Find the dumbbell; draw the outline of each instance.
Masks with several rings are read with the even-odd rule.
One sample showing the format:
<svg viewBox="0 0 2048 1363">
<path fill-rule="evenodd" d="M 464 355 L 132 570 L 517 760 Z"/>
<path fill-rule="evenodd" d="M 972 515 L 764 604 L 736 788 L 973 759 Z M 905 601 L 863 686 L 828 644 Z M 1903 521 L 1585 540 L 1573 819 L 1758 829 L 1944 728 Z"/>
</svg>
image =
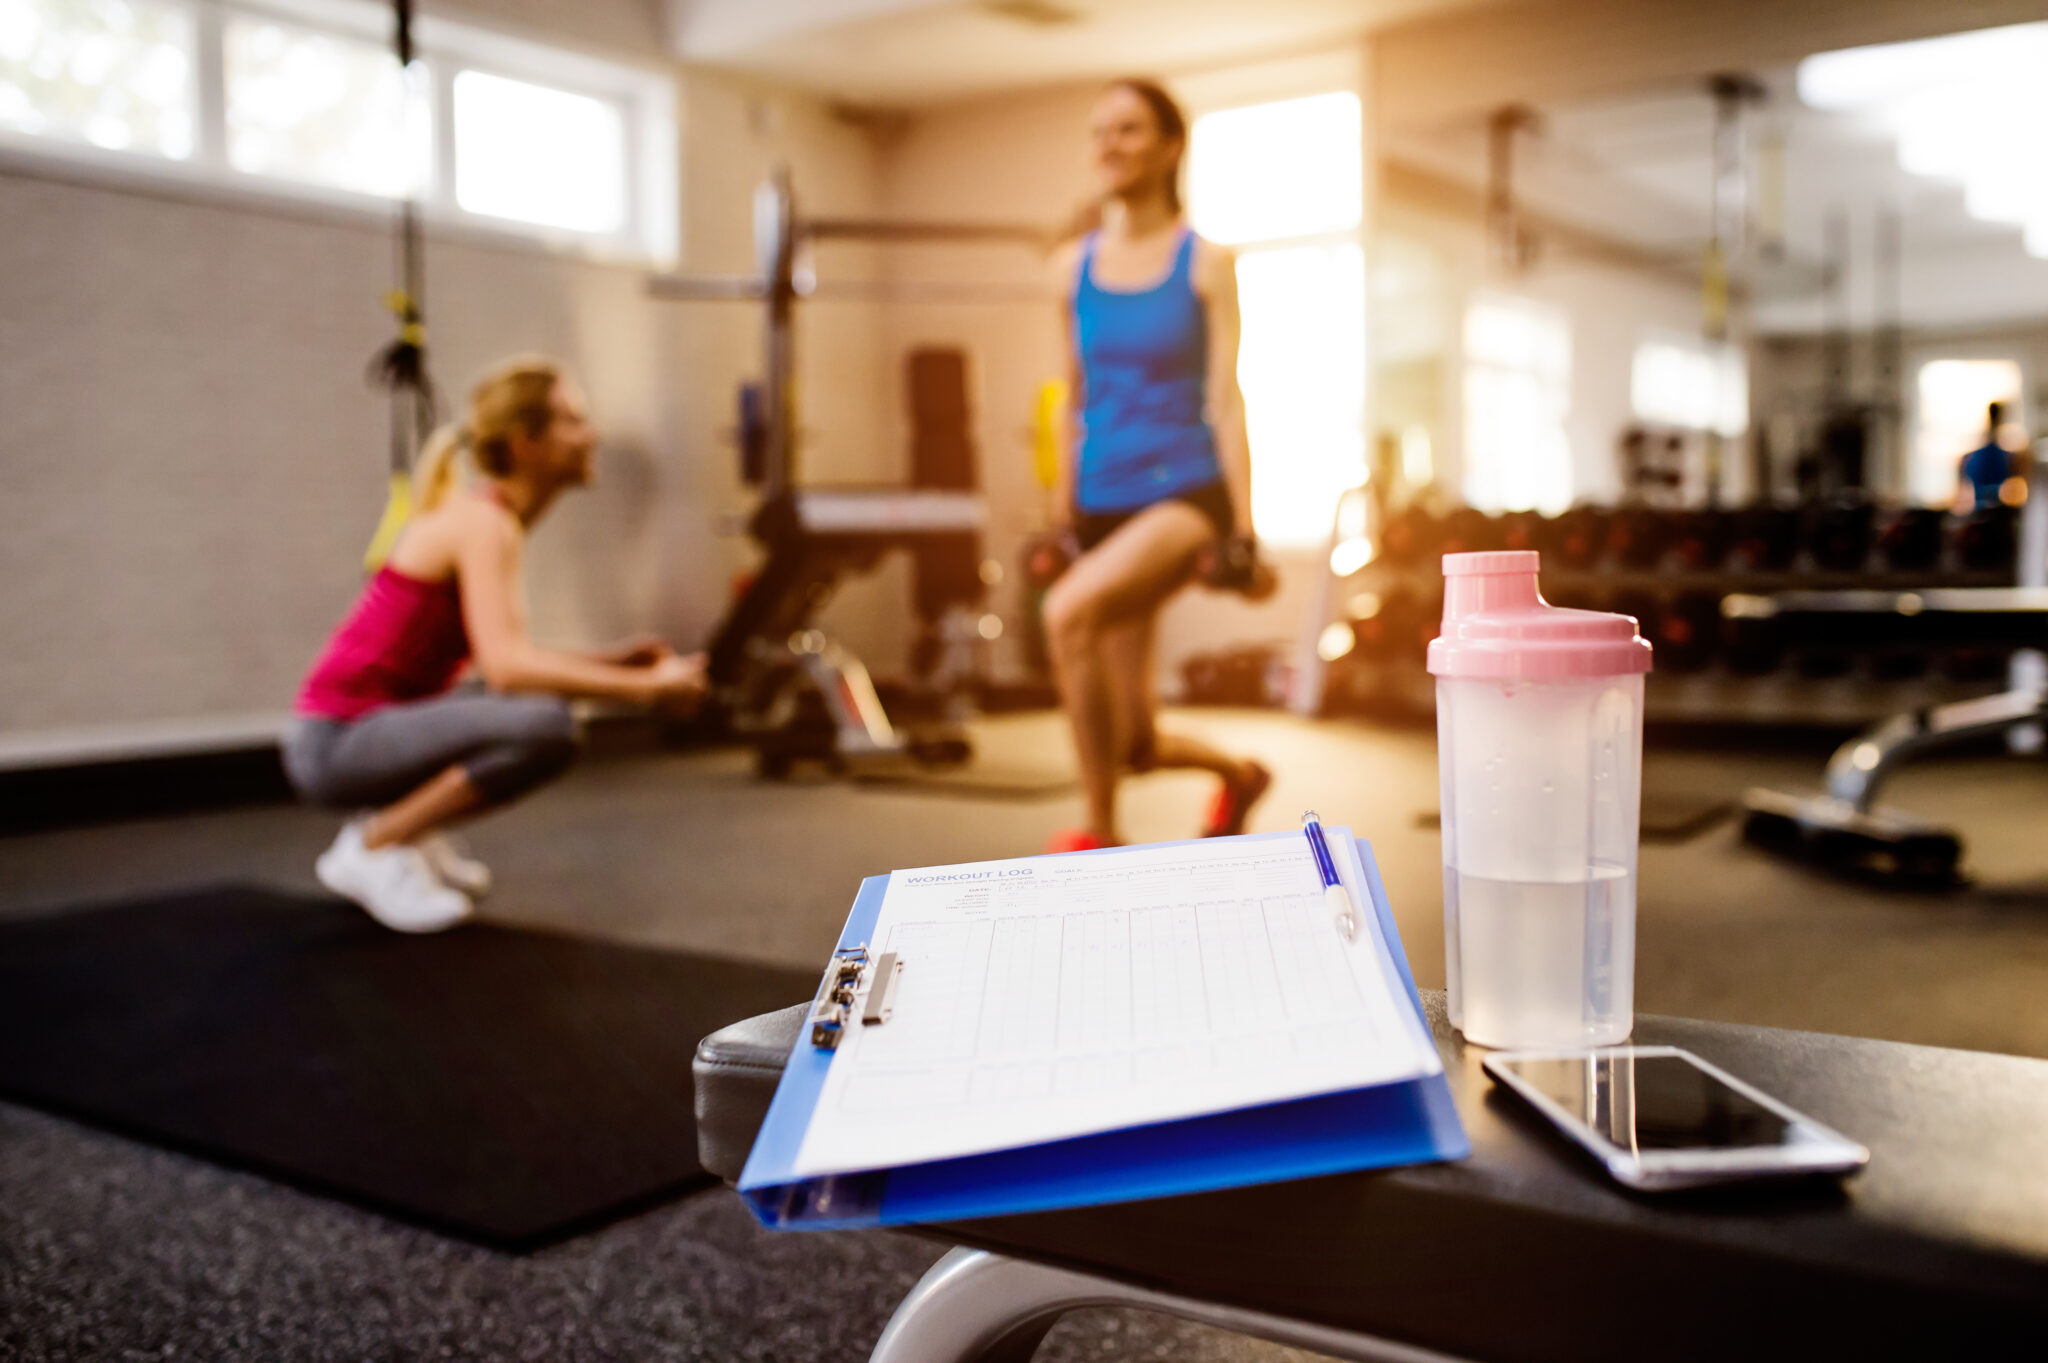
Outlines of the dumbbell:
<svg viewBox="0 0 2048 1363">
<path fill-rule="evenodd" d="M 1943 543 L 1944 515 L 1939 509 L 1910 507 L 1898 510 L 1887 517 L 1878 532 L 1877 540 L 1879 553 L 1888 568 L 1898 572 L 1923 572 L 1933 569 L 1940 560 Z"/>
<path fill-rule="evenodd" d="M 1194 704 L 1235 705 L 1253 706 L 1267 703 L 1266 682 L 1272 651 L 1268 645 L 1239 645 L 1193 655 L 1182 664 L 1183 699 Z"/>
<path fill-rule="evenodd" d="M 1198 552 L 1194 570 L 1196 579 L 1213 590 L 1231 591 L 1256 602 L 1269 598 L 1277 588 L 1277 573 L 1259 556 L 1251 541 L 1240 537 L 1211 543 Z M 1046 531 L 1027 539 L 1023 552 L 1025 580 L 1039 593 L 1049 589 L 1079 556 L 1079 547 L 1070 531 Z"/>
<path fill-rule="evenodd" d="M 1043 592 L 1051 587 L 1079 555 L 1078 544 L 1070 530 L 1047 530 L 1026 539 L 1022 552 L 1024 578 L 1034 591 Z"/>
<path fill-rule="evenodd" d="M 1583 571 L 1593 567 L 1603 555 L 1608 533 L 1608 514 L 1598 508 L 1582 507 L 1569 510 L 1539 526 L 1540 547 L 1548 560 L 1554 560 L 1560 567 Z"/>
<path fill-rule="evenodd" d="M 1954 540 L 1957 559 L 1965 568 L 1975 571 L 2012 570 L 2016 557 L 2015 516 L 2012 508 L 1996 505 L 1975 509 L 1955 527 Z"/>
<path fill-rule="evenodd" d="M 1196 579 L 1209 589 L 1234 593 L 1252 601 L 1262 601 L 1272 596 L 1277 589 L 1277 573 L 1258 555 L 1255 542 L 1245 535 L 1214 541 L 1198 552 L 1195 567 Z"/>
<path fill-rule="evenodd" d="M 1500 548 L 1513 551 L 1541 550 L 1546 518 L 1536 511 L 1520 511 L 1506 514 L 1498 519 L 1496 532 Z"/>
<path fill-rule="evenodd" d="M 1347 617 L 1353 631 L 1355 652 L 1378 662 L 1390 661 L 1408 647 L 1423 618 L 1423 608 L 1413 591 L 1405 587 L 1396 587 L 1383 594 L 1361 593 L 1348 604 Z"/>
<path fill-rule="evenodd" d="M 1645 627 L 1654 648 L 1657 667 L 1677 672 L 1692 672 L 1702 670 L 1711 663 L 1720 641 L 1720 597 L 1718 593 L 1684 592 L 1658 603 Z"/>
<path fill-rule="evenodd" d="M 1775 572 L 1787 570 L 1795 558 L 1800 541 L 1800 515 L 1790 508 L 1760 505 L 1743 509 L 1734 517 L 1733 538 L 1724 559 L 1724 567 L 1731 572 Z"/>
<path fill-rule="evenodd" d="M 1344 656 L 1379 661 L 1386 649 L 1387 606 L 1395 592 L 1381 593 L 1366 591 L 1355 595 L 1345 606 L 1345 621 L 1352 633 L 1352 648 Z"/>
<path fill-rule="evenodd" d="M 1669 521 L 1656 512 L 1644 509 L 1626 509 L 1615 512 L 1609 522 L 1606 548 L 1608 555 L 1623 567 L 1646 571 L 1656 565 L 1670 536 Z"/>
<path fill-rule="evenodd" d="M 1493 519 L 1475 508 L 1463 507 L 1452 511 L 1444 521 L 1439 551 L 1444 555 L 1485 550 L 1496 547 L 1497 541 Z"/>
<path fill-rule="evenodd" d="M 1829 570 L 1846 572 L 1862 570 L 1869 557 L 1873 538 L 1875 515 L 1873 506 L 1859 497 L 1838 497 L 1809 507 L 1806 520 L 1805 537 L 1808 549 L 1818 567 Z"/>
<path fill-rule="evenodd" d="M 1411 505 L 1389 519 L 1382 532 L 1380 549 L 1382 558 L 1391 566 L 1404 567 L 1423 561 L 1437 538 L 1435 518 L 1424 508 L 1418 505 Z"/>
<path fill-rule="evenodd" d="M 1733 517 L 1725 512 L 1704 510 L 1681 514 L 1672 523 L 1673 535 L 1665 553 L 1680 570 L 1693 572 L 1708 571 L 1719 567 L 1732 537 Z"/>
</svg>

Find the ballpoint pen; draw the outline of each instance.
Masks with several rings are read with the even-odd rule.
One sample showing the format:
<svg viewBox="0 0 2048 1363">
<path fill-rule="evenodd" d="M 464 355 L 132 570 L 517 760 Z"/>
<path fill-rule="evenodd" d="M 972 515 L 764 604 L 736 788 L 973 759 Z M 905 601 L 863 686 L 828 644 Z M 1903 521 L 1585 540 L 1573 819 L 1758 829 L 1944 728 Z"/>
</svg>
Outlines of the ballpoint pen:
<svg viewBox="0 0 2048 1363">
<path fill-rule="evenodd" d="M 1355 938 L 1357 918 L 1353 901 L 1339 879 L 1316 811 L 1308 810 L 1302 815 L 1302 825 L 1324 887 L 1324 899 L 1340 934 L 1348 942 Z"/>
</svg>

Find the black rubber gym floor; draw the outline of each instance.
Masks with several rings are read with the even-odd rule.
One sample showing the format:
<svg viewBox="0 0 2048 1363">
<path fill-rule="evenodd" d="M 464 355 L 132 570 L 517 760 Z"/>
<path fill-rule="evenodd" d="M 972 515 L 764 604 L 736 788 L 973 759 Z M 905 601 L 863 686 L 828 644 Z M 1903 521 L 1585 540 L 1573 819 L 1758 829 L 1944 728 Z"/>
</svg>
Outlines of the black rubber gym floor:
<svg viewBox="0 0 2048 1363">
<path fill-rule="evenodd" d="M 0 922 L 0 1094 L 255 1171 L 503 1249 L 531 1249 L 710 1183 L 697 1161 L 689 1066 L 698 1040 L 730 1021 L 804 1000 L 815 984 L 796 970 L 487 924 L 419 939 L 386 931 L 353 906 L 333 898 L 230 883 Z"/>
<path fill-rule="evenodd" d="M 903 1234 L 771 1235 L 757 1230 L 729 1192 L 709 1190 L 529 1255 L 503 1254 L 22 1107 L 0 1105 L 0 1357 L 838 1359 L 864 1357 L 896 1301 L 940 1247 Z M 2039 835 L 2048 768 L 1992 759 L 1907 771 L 1889 798 L 1960 825 L 1970 842 L 1971 887 L 1933 898 L 1838 883 L 1745 848 L 1730 821 L 1642 848 L 1638 1000 L 1641 1010 L 2048 1056 L 2048 839 Z M 814 970 L 831 945 L 861 874 L 901 866 L 1030 852 L 1079 813 L 1072 793 L 1000 802 L 939 788 L 757 783 L 740 752 L 592 760 L 560 787 L 475 828 L 473 839 L 504 887 L 485 906 L 486 919 Z M 1372 838 L 1419 983 L 1442 984 L 1433 736 L 1234 712 L 1190 712 L 1174 719 L 1266 759 L 1280 777 L 1254 828 L 1287 828 L 1307 803 Z M 0 916 L 231 878 L 310 890 L 310 862 L 334 832 L 330 818 L 280 805 L 0 837 Z M 1651 753 L 1645 800 L 1679 823 L 1757 783 L 1813 787 L 1820 756 L 1717 748 Z M 1308 1356 L 1126 1312 L 1077 1315 L 1049 1340 L 1045 1359 L 1281 1360 Z M 1208 783 L 1176 773 L 1131 788 L 1127 832 L 1142 839 L 1186 836 L 1200 818 Z M 981 735 L 990 765 L 1036 773 L 1065 742 L 1054 715 L 993 720 Z"/>
</svg>

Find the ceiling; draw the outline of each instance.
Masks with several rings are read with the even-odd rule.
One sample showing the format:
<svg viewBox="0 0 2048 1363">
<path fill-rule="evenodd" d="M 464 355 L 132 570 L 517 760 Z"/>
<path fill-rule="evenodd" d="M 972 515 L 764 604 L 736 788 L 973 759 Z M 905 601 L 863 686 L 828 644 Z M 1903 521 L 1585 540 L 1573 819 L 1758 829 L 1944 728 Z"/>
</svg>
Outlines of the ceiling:
<svg viewBox="0 0 2048 1363">
<path fill-rule="evenodd" d="M 1847 260 L 1836 302 L 1855 326 L 1879 323 L 1878 220 L 1890 209 L 1900 215 L 1899 322 L 1914 327 L 1954 327 L 2048 317 L 2048 263 L 2025 254 L 2020 229 L 1977 221 L 1964 212 L 1961 185 L 1901 171 L 1891 134 L 1865 116 L 1806 109 L 1794 94 L 1793 67 L 1758 72 L 1766 94 L 1749 115 L 1752 148 L 1774 141 L 1781 145 L 1782 259 L 1758 262 L 1755 321 L 1761 331 L 1818 331 L 1826 322 L 1823 280 L 1830 215 L 1839 214 L 1846 228 Z M 1710 237 L 1713 99 L 1695 85 L 1594 101 L 1538 106 L 1538 130 L 1516 140 L 1514 186 L 1517 198 L 1538 214 L 1687 266 L 1699 261 Z M 1473 118 L 1453 127 L 1388 135 L 1384 149 L 1392 158 L 1477 189 L 1486 181 L 1486 136 L 1483 122 Z M 1767 214 L 1767 154 L 1749 179 L 1754 203 Z"/>
<path fill-rule="evenodd" d="M 1394 23 L 1475 6 L 1483 0 L 1104 0 L 670 0 L 670 32 L 676 50 L 687 60 L 748 71 L 855 105 L 904 108 L 1008 89 L 1139 72 L 1181 71 L 1299 52 Z"/>
<path fill-rule="evenodd" d="M 1696 77 L 1679 73 L 1747 68 L 1767 89 L 1751 114 L 1752 144 L 1780 143 L 1783 255 L 1758 267 L 1754 320 L 1761 331 L 1796 332 L 1823 328 L 1829 216 L 1846 220 L 1848 249 L 1835 298 L 1853 326 L 1879 323 L 1878 220 L 1891 207 L 1902 216 L 1899 322 L 1912 327 L 1948 327 L 2048 317 L 2048 263 L 2025 254 L 2018 229 L 1977 222 L 1964 213 L 1960 186 L 1903 173 L 1889 133 L 1865 116 L 1809 110 L 1797 101 L 1789 58 L 1808 49 L 1925 36 L 1945 26 L 1920 0 L 1803 0 L 1791 8 L 1746 0 L 1432 0 L 663 0 L 672 44 L 687 60 L 749 72 L 860 107 L 909 108 L 1006 90 L 1140 71 L 1181 73 L 1314 49 L 1382 29 L 1385 61 L 1450 113 L 1446 118 L 1397 120 L 1383 107 L 1382 147 L 1391 158 L 1475 190 L 1485 183 L 1485 106 L 1546 87 L 1558 97 L 1534 99 L 1542 130 L 1517 144 L 1516 193 L 1543 216 L 1687 273 L 1696 269 L 1709 235 L 1713 103 Z M 1969 23 L 2007 22 L 2039 0 L 1968 0 Z"/>
</svg>

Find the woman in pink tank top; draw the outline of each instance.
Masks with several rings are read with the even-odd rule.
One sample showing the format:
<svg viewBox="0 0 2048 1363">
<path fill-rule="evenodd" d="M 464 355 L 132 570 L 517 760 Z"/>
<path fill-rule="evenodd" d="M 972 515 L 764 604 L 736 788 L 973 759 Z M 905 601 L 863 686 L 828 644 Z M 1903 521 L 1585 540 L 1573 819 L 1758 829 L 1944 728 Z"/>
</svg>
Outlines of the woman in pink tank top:
<svg viewBox="0 0 2048 1363">
<path fill-rule="evenodd" d="M 582 696 L 687 709 L 704 693 L 703 655 L 680 656 L 651 638 L 593 655 L 542 646 L 529 637 L 519 578 L 525 534 L 562 492 L 588 483 L 596 440 L 581 395 L 550 360 L 524 357 L 504 364 L 475 386 L 464 422 L 437 433 L 418 460 L 419 509 L 314 664 L 297 698 L 297 718 L 282 747 L 286 771 L 303 797 L 316 803 L 359 810 L 315 865 L 321 882 L 400 931 L 436 931 L 464 920 L 489 884 L 488 871 L 445 836 L 447 825 L 522 795 L 566 770 L 578 747 L 567 700 Z M 452 692 L 457 677 L 472 663 L 484 689 Z M 458 485 L 456 463 L 465 454 L 476 474 L 469 486 Z"/>
</svg>

